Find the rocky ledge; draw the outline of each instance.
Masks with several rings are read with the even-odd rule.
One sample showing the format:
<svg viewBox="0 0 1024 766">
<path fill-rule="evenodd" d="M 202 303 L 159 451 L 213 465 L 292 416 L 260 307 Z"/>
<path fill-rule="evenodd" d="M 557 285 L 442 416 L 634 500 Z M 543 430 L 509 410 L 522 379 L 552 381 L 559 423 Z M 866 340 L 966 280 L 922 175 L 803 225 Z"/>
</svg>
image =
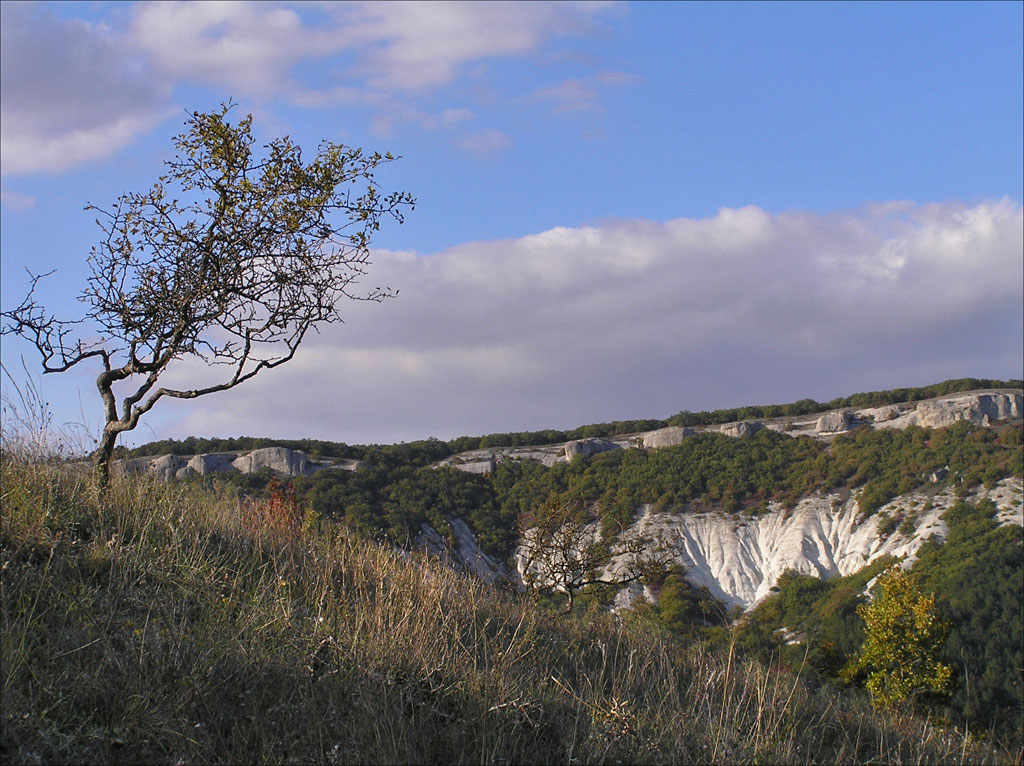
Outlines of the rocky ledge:
<svg viewBox="0 0 1024 766">
<path fill-rule="evenodd" d="M 171 454 L 114 461 L 113 466 L 114 472 L 120 475 L 147 475 L 164 480 L 202 476 L 214 473 L 233 473 L 252 474 L 264 469 L 289 477 L 309 475 L 317 471 L 329 469 L 354 471 L 365 465 L 357 460 L 313 461 L 304 452 L 281 447 L 270 447 L 244 452 L 205 453 L 192 456 L 180 456 Z"/>
<path fill-rule="evenodd" d="M 961 419 L 983 426 L 1024 417 L 1024 393 L 987 391 L 861 410 L 839 410 L 817 414 L 805 420 L 781 419 L 732 423 L 706 428 L 667 427 L 653 431 L 605 438 L 587 438 L 559 444 L 474 450 L 449 457 L 435 464 L 474 473 L 488 473 L 502 460 L 536 460 L 547 466 L 610 450 L 637 448 L 653 449 L 677 445 L 693 434 L 710 431 L 736 438 L 746 438 L 765 428 L 794 436 L 804 435 L 820 439 L 830 439 L 841 433 L 863 426 L 878 428 L 906 428 L 912 425 L 935 428 L 951 425 Z M 224 472 L 255 473 L 263 468 L 285 476 L 302 476 L 326 469 L 355 471 L 366 464 L 355 460 L 313 461 L 303 452 L 282 447 L 269 447 L 242 453 L 208 453 L 191 456 L 165 455 L 115 461 L 113 465 L 116 474 L 147 475 L 166 480 Z"/>
<path fill-rule="evenodd" d="M 435 464 L 475 473 L 489 473 L 500 460 L 536 460 L 549 467 L 555 463 L 571 461 L 577 455 L 589 456 L 606 450 L 638 448 L 653 449 L 677 445 L 695 433 L 716 432 L 734 438 L 746 438 L 765 428 L 794 437 L 803 435 L 822 440 L 832 440 L 836 435 L 862 427 L 903 429 L 913 425 L 932 428 L 949 426 L 961 420 L 984 426 L 1024 417 L 1024 392 L 984 391 L 858 410 L 846 409 L 819 413 L 799 419 L 781 418 L 763 421 L 751 420 L 701 428 L 669 427 L 647 432 L 621 435 L 608 438 L 589 438 L 558 444 L 523 447 L 507 447 L 473 450 L 449 457 Z"/>
</svg>

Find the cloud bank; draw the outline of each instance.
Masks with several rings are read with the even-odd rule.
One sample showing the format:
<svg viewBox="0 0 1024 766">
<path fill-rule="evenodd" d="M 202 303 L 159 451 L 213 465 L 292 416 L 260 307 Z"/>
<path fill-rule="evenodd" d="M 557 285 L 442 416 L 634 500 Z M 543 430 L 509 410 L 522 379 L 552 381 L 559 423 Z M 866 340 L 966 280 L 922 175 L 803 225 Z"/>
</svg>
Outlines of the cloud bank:
<svg viewBox="0 0 1024 766">
<path fill-rule="evenodd" d="M 139 61 L 128 54 L 120 40 L 104 27 L 79 20 L 57 19 L 46 7 L 25 3 L 3 3 L 0 7 L 0 84 L 3 94 L 0 110 L 0 152 L 3 174 L 63 171 L 76 165 L 105 158 L 141 134 L 149 131 L 165 117 L 170 85 L 151 79 Z"/>
<path fill-rule="evenodd" d="M 789 401 L 806 396 L 825 399 L 862 390 L 929 383 L 958 376 L 1019 377 L 1024 343 L 1021 204 L 1005 200 L 972 205 L 889 203 L 831 215 L 791 212 L 772 214 L 758 208 L 721 209 L 715 217 L 666 221 L 626 220 L 575 228 L 557 228 L 513 240 L 468 243 L 439 253 L 377 252 L 371 274 L 373 284 L 388 284 L 402 291 L 393 302 L 349 306 L 346 321 L 309 340 L 292 363 L 233 391 L 169 411 L 168 435 L 272 434 L 365 443 L 578 425 L 615 419 L 668 416 L 680 410 Z"/>
<path fill-rule="evenodd" d="M 605 9 L 603 4 L 491 3 L 369 3 L 297 4 L 238 2 L 144 2 L 117 8 L 101 23 L 61 17 L 47 4 L 2 3 L 2 171 L 8 175 L 61 171 L 110 156 L 181 108 L 170 104 L 175 87 L 187 84 L 213 87 L 219 93 L 259 100 L 280 99 L 305 108 L 360 105 L 372 109 L 383 131 L 400 122 L 453 132 L 452 143 L 480 159 L 501 151 L 510 139 L 493 127 L 458 128 L 477 116 L 462 103 L 447 104 L 434 116 L 416 104 L 419 96 L 427 97 L 469 75 L 485 79 L 489 61 L 543 56 L 560 37 L 587 34 Z M 575 103 L 596 104 L 600 88 L 619 82 L 624 75 L 600 73 L 570 96 Z"/>
</svg>

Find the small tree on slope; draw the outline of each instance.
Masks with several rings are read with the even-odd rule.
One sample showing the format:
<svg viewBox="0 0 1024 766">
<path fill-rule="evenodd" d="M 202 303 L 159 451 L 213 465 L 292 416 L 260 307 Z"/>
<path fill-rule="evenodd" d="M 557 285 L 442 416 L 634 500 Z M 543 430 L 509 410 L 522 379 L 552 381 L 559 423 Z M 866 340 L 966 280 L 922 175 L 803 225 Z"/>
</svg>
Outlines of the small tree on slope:
<svg viewBox="0 0 1024 766">
<path fill-rule="evenodd" d="M 521 524 L 521 568 L 524 584 L 539 591 L 561 591 L 566 597 L 565 612 L 572 612 L 576 594 L 588 586 L 600 585 L 620 587 L 664 573 L 670 559 L 669 553 L 661 542 L 630 534 L 609 543 L 598 538 L 596 521 L 581 502 L 565 502 L 548 501 L 532 512 Z M 617 561 L 621 564 L 612 571 L 611 565 Z"/>
<path fill-rule="evenodd" d="M 859 654 L 842 673 L 848 681 L 862 672 L 868 672 L 866 686 L 875 704 L 887 708 L 928 691 L 942 695 L 949 690 L 952 672 L 951 667 L 939 661 L 939 652 L 950 628 L 936 612 L 934 595 L 924 595 L 910 574 L 895 565 L 880 576 L 874 600 L 857 608 L 865 623 L 866 638 Z"/>
<path fill-rule="evenodd" d="M 4 312 L 1 333 L 14 333 L 31 340 L 40 352 L 44 374 L 61 372 L 96 358 L 103 366 L 96 380 L 106 419 L 94 458 L 101 484 L 108 484 L 110 460 L 119 434 L 131 430 L 162 397 L 189 399 L 232 388 L 262 372 L 290 361 L 311 327 L 340 321 L 338 305 L 342 298 L 379 301 L 392 293 L 380 288 L 357 294 L 351 290 L 368 265 L 370 237 L 387 215 L 401 222 L 403 210 L 416 202 L 405 191 L 382 195 L 375 182 L 374 169 L 397 158 L 324 142 L 312 162 L 303 163 L 301 149 L 286 137 L 273 140 L 255 157 L 250 115 L 233 125 L 227 121 L 231 102 L 210 113 L 193 113 L 174 142 L 177 152 L 158 181 L 145 192 L 123 194 L 108 211 L 91 205 L 104 236 L 88 257 L 91 274 L 80 298 L 88 307 L 82 320 L 61 321 L 36 302 L 34 295 L 40 276 L 33 276 L 28 296 L 15 310 Z M 156 385 L 174 362 L 191 357 L 227 370 L 218 380 L 187 388 Z M 118 407 L 113 386 L 123 383 L 129 387 Z"/>
</svg>

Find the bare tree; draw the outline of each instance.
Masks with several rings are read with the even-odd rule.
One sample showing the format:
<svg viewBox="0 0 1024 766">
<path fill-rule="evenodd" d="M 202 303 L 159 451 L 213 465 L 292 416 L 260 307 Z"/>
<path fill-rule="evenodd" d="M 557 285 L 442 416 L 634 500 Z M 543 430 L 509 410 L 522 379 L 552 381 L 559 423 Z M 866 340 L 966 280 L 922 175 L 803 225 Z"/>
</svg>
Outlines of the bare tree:
<svg viewBox="0 0 1024 766">
<path fill-rule="evenodd" d="M 667 566 L 670 556 L 659 541 L 627 534 L 611 541 L 602 540 L 595 515 L 580 502 L 545 503 L 521 524 L 520 570 L 525 585 L 543 591 L 556 591 L 564 593 L 566 600 L 566 613 L 572 610 L 576 593 L 591 585 L 623 586 L 653 577 Z"/>
<path fill-rule="evenodd" d="M 384 195 L 375 183 L 374 170 L 397 158 L 324 142 L 311 162 L 303 163 L 301 149 L 287 137 L 272 140 L 255 155 L 250 115 L 232 125 L 227 118 L 233 106 L 230 101 L 214 112 L 190 114 L 185 131 L 174 139 L 176 154 L 156 183 L 145 192 L 123 194 L 109 210 L 90 205 L 104 236 L 88 258 L 91 274 L 79 299 L 88 307 L 81 320 L 61 321 L 38 303 L 35 294 L 41 275 L 31 275 L 30 293 L 15 310 L 2 312 L 2 333 L 14 333 L 32 341 L 41 354 L 44 373 L 59 373 L 92 359 L 103 364 L 96 383 L 104 407 L 105 423 L 94 458 L 101 485 L 109 482 L 110 461 L 119 435 L 136 427 L 141 417 L 163 397 L 190 399 L 231 388 L 292 359 L 309 329 L 341 320 L 337 306 L 342 299 L 379 301 L 393 294 L 386 288 L 354 293 L 355 282 L 366 273 L 371 235 L 388 215 L 399 222 L 416 201 L 405 191 Z M 191 388 L 170 388 L 156 385 L 171 363 L 189 356 L 226 369 L 217 381 Z M 113 386 L 128 386 L 119 408 Z"/>
</svg>

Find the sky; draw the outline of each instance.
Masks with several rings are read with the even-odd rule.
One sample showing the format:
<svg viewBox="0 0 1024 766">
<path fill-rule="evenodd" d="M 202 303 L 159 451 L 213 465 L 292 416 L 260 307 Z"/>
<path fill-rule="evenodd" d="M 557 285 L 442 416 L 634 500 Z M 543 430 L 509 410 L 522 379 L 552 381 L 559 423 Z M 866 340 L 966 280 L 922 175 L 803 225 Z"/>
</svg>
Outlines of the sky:
<svg viewBox="0 0 1024 766">
<path fill-rule="evenodd" d="M 26 295 L 31 273 L 55 272 L 38 284 L 39 299 L 60 319 L 81 319 L 89 250 L 102 236 L 86 204 L 109 208 L 121 193 L 145 190 L 158 178 L 190 111 L 210 111 L 231 98 L 262 144 L 284 134 L 312 152 L 322 139 L 401 156 L 377 176 L 384 189 L 412 192 L 418 202 L 403 224 L 385 223 L 374 237 L 367 286 L 389 285 L 397 298 L 341 306 L 343 321 L 307 338 L 294 360 L 229 391 L 190 401 L 162 400 L 122 442 L 131 445 L 168 437 L 245 435 L 377 443 L 553 428 L 735 406 L 833 398 L 861 391 L 924 385 L 955 377 L 1020 378 L 1024 364 L 1024 81 L 1022 3 L 403 3 L 3 2 L 0 107 L 0 305 L 8 312 Z M 0 339 L 9 419 L 19 391 L 41 390 L 55 426 L 95 433 L 103 426 L 94 368 L 85 363 L 61 375 L 41 375 L 33 346 L 7 334 Z M 184 385 L 209 373 L 187 359 L 168 372 L 167 382 Z"/>
</svg>

